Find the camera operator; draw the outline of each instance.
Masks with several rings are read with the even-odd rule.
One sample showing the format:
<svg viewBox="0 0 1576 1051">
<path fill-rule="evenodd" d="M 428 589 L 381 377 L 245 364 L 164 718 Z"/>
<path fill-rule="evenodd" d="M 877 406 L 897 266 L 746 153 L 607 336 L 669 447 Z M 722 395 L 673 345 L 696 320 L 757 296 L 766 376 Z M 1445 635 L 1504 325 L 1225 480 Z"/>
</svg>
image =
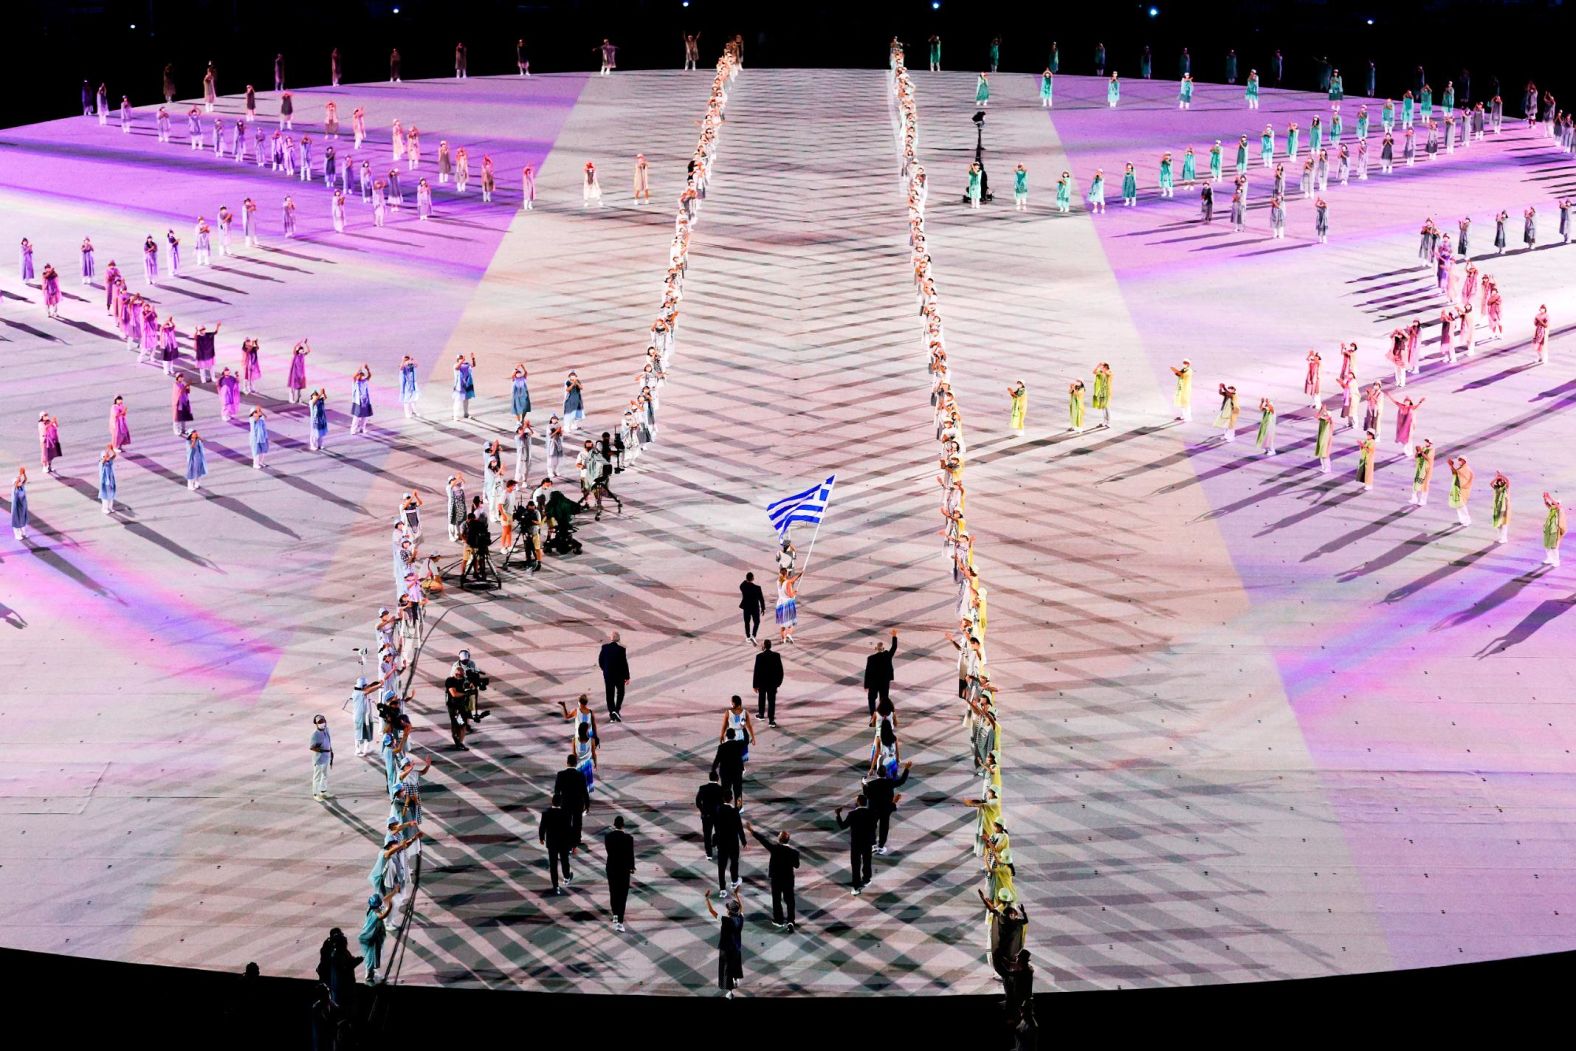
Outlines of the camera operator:
<svg viewBox="0 0 1576 1051">
<path fill-rule="evenodd" d="M 476 504 L 466 522 L 464 529 L 464 538 L 466 547 L 465 562 L 461 575 L 461 583 L 471 576 L 484 581 L 491 571 L 490 550 L 492 538 L 486 509 L 481 506 L 480 497 L 476 497 Z"/>
<path fill-rule="evenodd" d="M 579 554 L 582 549 L 580 542 L 574 538 L 575 528 L 572 521 L 578 506 L 561 492 L 554 491 L 548 496 L 545 506 L 545 515 L 553 524 L 553 536 L 546 549 L 556 554 Z"/>
<path fill-rule="evenodd" d="M 472 659 L 469 649 L 460 649 L 457 662 L 463 670 L 467 686 L 470 692 L 468 711 L 473 721 L 478 722 L 489 714 L 491 709 L 478 711 L 479 694 L 490 687 L 490 676 L 480 670 Z"/>
<path fill-rule="evenodd" d="M 459 660 L 452 665 L 450 674 L 444 681 L 445 702 L 449 717 L 452 740 L 457 748 L 465 748 L 465 738 L 471 730 L 470 705 L 470 688 L 464 666 Z"/>
</svg>

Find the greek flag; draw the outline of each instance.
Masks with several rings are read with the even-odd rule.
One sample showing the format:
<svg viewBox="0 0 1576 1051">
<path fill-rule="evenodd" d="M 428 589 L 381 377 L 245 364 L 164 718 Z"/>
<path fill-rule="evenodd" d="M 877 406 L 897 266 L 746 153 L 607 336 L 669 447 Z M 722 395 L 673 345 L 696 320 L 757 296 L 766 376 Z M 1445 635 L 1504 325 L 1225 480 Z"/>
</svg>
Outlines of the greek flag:
<svg viewBox="0 0 1576 1051">
<path fill-rule="evenodd" d="M 834 475 L 802 492 L 769 504 L 766 510 L 772 525 L 780 537 L 786 536 L 789 528 L 793 522 L 804 522 L 819 525 L 826 509 L 835 479 Z"/>
</svg>

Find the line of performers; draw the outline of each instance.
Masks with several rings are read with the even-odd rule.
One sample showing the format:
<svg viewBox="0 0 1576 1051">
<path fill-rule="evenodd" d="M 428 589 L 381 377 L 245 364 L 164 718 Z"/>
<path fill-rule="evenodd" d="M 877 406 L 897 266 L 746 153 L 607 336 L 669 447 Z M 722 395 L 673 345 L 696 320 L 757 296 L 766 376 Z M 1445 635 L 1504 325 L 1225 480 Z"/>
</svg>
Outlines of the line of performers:
<svg viewBox="0 0 1576 1051">
<path fill-rule="evenodd" d="M 978 891 L 988 916 L 989 960 L 1003 981 L 1007 983 L 1023 949 L 1027 912 L 1017 895 L 1013 854 L 1005 817 L 1002 784 L 1001 735 L 995 690 L 988 676 L 985 646 L 988 590 L 975 565 L 973 539 L 967 527 L 965 472 L 967 450 L 960 408 L 951 388 L 940 307 L 925 234 L 926 179 L 916 156 L 918 129 L 914 90 L 899 47 L 894 47 L 891 57 L 907 203 L 914 280 L 929 361 L 937 439 L 940 446 L 941 533 L 950 573 L 957 586 L 958 635 L 947 635 L 959 652 L 958 692 L 981 786 L 980 795 L 962 801 L 977 813 L 974 852 L 980 860 L 987 887 Z"/>
</svg>

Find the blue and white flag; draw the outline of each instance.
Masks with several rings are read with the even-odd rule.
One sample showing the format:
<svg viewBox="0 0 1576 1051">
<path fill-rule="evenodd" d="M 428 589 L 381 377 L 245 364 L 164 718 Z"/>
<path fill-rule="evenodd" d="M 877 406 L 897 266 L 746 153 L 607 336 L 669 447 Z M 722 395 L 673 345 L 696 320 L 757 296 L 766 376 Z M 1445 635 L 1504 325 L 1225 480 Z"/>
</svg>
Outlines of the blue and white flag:
<svg viewBox="0 0 1576 1051">
<path fill-rule="evenodd" d="M 835 480 L 834 475 L 804 491 L 769 504 L 766 510 L 772 525 L 780 537 L 785 536 L 792 523 L 803 522 L 819 525 L 825 512 Z"/>
</svg>

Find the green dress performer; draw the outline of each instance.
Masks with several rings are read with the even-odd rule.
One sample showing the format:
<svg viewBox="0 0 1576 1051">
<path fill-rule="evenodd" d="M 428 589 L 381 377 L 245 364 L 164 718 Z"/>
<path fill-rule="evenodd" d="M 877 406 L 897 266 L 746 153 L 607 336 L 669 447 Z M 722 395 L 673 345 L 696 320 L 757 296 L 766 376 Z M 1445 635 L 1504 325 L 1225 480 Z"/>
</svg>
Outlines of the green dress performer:
<svg viewBox="0 0 1576 1051">
<path fill-rule="evenodd" d="M 1092 397 L 1092 407 L 1102 412 L 1102 426 L 1109 427 L 1112 385 L 1111 372 L 1108 365 L 1103 363 L 1095 370 Z"/>
<path fill-rule="evenodd" d="M 1186 151 L 1183 158 L 1181 177 L 1185 185 L 1190 184 L 1196 180 L 1196 156 L 1191 146 Z"/>
<path fill-rule="evenodd" d="M 1180 367 L 1173 369 L 1176 380 L 1174 399 L 1174 405 L 1178 412 L 1176 419 L 1186 421 L 1191 419 L 1191 396 L 1192 378 L 1191 363 L 1189 359 L 1184 359 Z"/>
<path fill-rule="evenodd" d="M 1375 445 L 1375 440 L 1371 430 L 1359 444 L 1359 455 L 1356 473 L 1357 480 L 1362 484 L 1365 490 L 1371 490 L 1373 481 Z"/>
<path fill-rule="evenodd" d="M 977 165 L 971 165 L 968 175 L 967 194 L 972 204 L 977 208 L 981 199 L 982 171 Z"/>
<path fill-rule="evenodd" d="M 1566 520 L 1563 507 L 1546 492 L 1544 498 L 1547 509 L 1543 532 L 1545 554 L 1544 563 L 1556 566 L 1560 564 L 1559 548 L 1566 531 Z"/>
<path fill-rule="evenodd" d="M 1332 75 L 1328 93 L 1328 100 L 1332 102 L 1338 102 L 1343 100 L 1343 84 L 1341 75 L 1337 72 Z"/>
<path fill-rule="evenodd" d="M 1108 89 L 1108 106 L 1115 107 L 1118 103 L 1120 96 L 1120 84 L 1117 75 L 1113 74 L 1109 80 Z"/>
<path fill-rule="evenodd" d="M 1248 170 L 1248 157 L 1249 149 L 1247 137 L 1244 135 L 1239 140 L 1236 155 L 1236 170 L 1238 175 L 1246 175 Z"/>
<path fill-rule="evenodd" d="M 1042 73 L 1040 89 L 1040 98 L 1044 107 L 1049 108 L 1053 105 L 1054 77 L 1052 71 L 1048 69 Z"/>
<path fill-rule="evenodd" d="M 982 72 L 978 78 L 975 101 L 977 105 L 984 106 L 988 106 L 990 91 L 988 81 L 988 75 Z"/>
<path fill-rule="evenodd" d="M 1064 173 L 1063 177 L 1059 179 L 1056 190 L 1056 200 L 1059 211 L 1066 213 L 1070 209 L 1071 191 L 1070 178 Z"/>
<path fill-rule="evenodd" d="M 1075 380 L 1069 387 L 1069 416 L 1071 429 L 1076 432 L 1081 432 L 1084 428 L 1084 396 L 1085 386 L 1081 380 Z"/>
<path fill-rule="evenodd" d="M 1261 136 L 1261 159 L 1264 167 L 1270 167 L 1274 154 L 1274 135 L 1272 127 L 1267 126 Z"/>
<path fill-rule="evenodd" d="M 1501 473 L 1497 473 L 1491 485 L 1493 495 L 1492 512 L 1492 524 L 1497 532 L 1497 543 L 1506 543 L 1508 539 L 1508 529 L 1511 513 L 1511 507 L 1509 495 L 1509 479 Z"/>
<path fill-rule="evenodd" d="M 1318 426 L 1315 445 L 1315 454 L 1321 464 L 1321 473 L 1330 473 L 1330 456 L 1331 442 L 1333 435 L 1333 418 L 1327 410 L 1321 407 L 1318 417 Z"/>
<path fill-rule="evenodd" d="M 1257 108 L 1255 104 L 1259 101 L 1259 78 L 1257 72 L 1251 72 L 1247 80 L 1245 90 L 1245 98 L 1249 103 L 1251 108 Z"/>
<path fill-rule="evenodd" d="M 1025 384 L 1021 380 L 1008 390 L 1011 399 L 1010 422 L 1010 429 L 1021 435 L 1025 427 L 1027 408 L 1027 393 Z"/>
<path fill-rule="evenodd" d="M 1257 447 L 1263 450 L 1266 455 L 1275 455 L 1276 412 L 1272 405 L 1266 400 L 1261 405 L 1261 416 L 1257 430 L 1255 443 Z"/>
</svg>

